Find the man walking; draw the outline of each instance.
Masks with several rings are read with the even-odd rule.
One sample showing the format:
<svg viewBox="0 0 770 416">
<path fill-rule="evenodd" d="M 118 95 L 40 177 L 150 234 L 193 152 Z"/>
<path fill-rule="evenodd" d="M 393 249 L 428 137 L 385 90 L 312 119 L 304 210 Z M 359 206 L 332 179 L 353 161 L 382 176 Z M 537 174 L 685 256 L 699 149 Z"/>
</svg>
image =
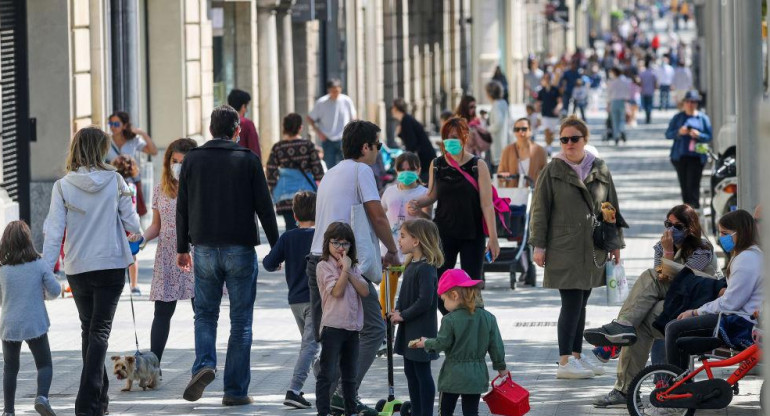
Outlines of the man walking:
<svg viewBox="0 0 770 416">
<path fill-rule="evenodd" d="M 254 401 L 248 395 L 253 312 L 256 293 L 257 261 L 254 247 L 260 243 L 254 215 L 258 216 L 271 247 L 277 242 L 278 232 L 273 206 L 260 160 L 254 153 L 236 143 L 241 132 L 238 113 L 227 104 L 214 109 L 211 115 L 210 131 L 214 139 L 188 153 L 184 160 L 180 174 L 176 216 L 177 236 L 177 265 L 188 272 L 194 265 L 195 285 L 195 361 L 192 367 L 192 378 L 184 392 L 184 400 L 198 401 L 206 387 L 214 380 L 216 368 L 216 335 L 223 285 L 228 288 L 230 308 L 230 329 L 224 373 L 224 396 L 221 402 L 226 406 L 250 404 Z M 189 251 L 190 243 L 195 246 L 193 263 Z"/>
<path fill-rule="evenodd" d="M 669 61 L 669 56 L 664 56 L 662 65 L 658 69 L 657 79 L 659 88 L 659 109 L 663 109 L 668 110 L 669 108 L 671 85 L 674 77 L 674 70 Z"/>
<path fill-rule="evenodd" d="M 250 94 L 244 90 L 234 89 L 228 95 L 227 100 L 229 105 L 235 109 L 239 113 L 241 132 L 238 144 L 249 149 L 261 158 L 261 150 L 259 140 L 259 136 L 253 121 L 245 117 L 251 98 Z"/>
<path fill-rule="evenodd" d="M 645 70 L 640 74 L 641 90 L 640 92 L 641 96 L 641 101 L 642 107 L 645 112 L 647 125 L 651 123 L 651 114 L 653 106 L 653 99 L 655 90 L 657 86 L 657 77 L 652 67 L 651 58 L 647 58 L 645 61 Z"/>
<path fill-rule="evenodd" d="M 357 113 L 351 98 L 342 93 L 341 81 L 337 79 L 330 79 L 326 84 L 327 94 L 316 101 L 314 108 L 307 117 L 309 123 L 320 139 L 324 154 L 323 158 L 328 170 L 332 168 L 343 159 L 341 143 L 344 128 L 351 121 L 357 119 Z"/>
<path fill-rule="evenodd" d="M 316 279 L 316 267 L 323 250 L 323 235 L 330 223 L 341 221 L 350 224 L 351 206 L 363 203 L 372 231 L 385 246 L 387 250 L 383 260 L 386 265 L 398 264 L 397 250 L 386 215 L 380 201 L 378 189 L 370 166 L 375 164 L 381 144 L 378 139 L 379 127 L 368 121 L 352 121 L 346 126 L 342 135 L 342 149 L 345 159 L 327 172 L 319 185 L 316 206 L 316 230 L 308 259 L 306 272 L 309 278 L 310 296 L 312 307 L 311 314 L 316 333 L 316 339 L 320 341 L 321 301 L 318 285 Z M 382 318 L 378 296 L 372 281 L 379 281 L 382 276 L 364 276 L 368 282 L 369 295 L 362 299 L 364 314 L 363 328 L 360 332 L 360 346 L 357 368 L 357 390 L 375 358 L 385 336 L 385 324 Z M 367 407 L 358 400 L 356 412 L 365 416 L 377 416 L 377 411 Z M 335 394 L 331 402 L 331 408 L 344 411 L 343 398 Z M 359 263 L 363 261 L 359 253 Z"/>
</svg>

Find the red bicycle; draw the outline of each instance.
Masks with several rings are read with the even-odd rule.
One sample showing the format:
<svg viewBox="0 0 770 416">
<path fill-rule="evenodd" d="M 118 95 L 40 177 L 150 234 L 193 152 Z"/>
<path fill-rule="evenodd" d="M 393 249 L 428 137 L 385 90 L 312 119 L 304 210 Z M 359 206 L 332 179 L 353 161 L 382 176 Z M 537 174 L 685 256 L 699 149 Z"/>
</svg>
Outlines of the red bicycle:
<svg viewBox="0 0 770 416">
<path fill-rule="evenodd" d="M 717 329 L 713 337 L 682 337 L 677 340 L 677 347 L 694 356 L 703 364 L 696 369 L 683 371 L 676 366 L 667 364 L 648 366 L 635 377 L 627 395 L 627 407 L 630 415 L 634 416 L 667 414 L 672 415 L 691 416 L 699 409 L 722 409 L 728 406 L 738 389 L 738 382 L 761 360 L 762 350 L 757 342 L 733 357 L 725 359 L 709 354 L 714 350 L 725 345 L 717 335 Z M 713 369 L 732 366 L 740 364 L 728 379 L 714 378 Z M 694 381 L 695 376 L 705 371 L 707 380 Z"/>
</svg>

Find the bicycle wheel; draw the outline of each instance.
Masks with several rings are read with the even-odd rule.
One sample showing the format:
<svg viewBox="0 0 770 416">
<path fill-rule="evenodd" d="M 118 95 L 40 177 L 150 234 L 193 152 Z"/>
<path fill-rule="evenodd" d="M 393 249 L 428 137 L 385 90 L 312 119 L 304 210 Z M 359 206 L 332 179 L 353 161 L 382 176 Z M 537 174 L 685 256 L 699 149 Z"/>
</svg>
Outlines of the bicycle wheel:
<svg viewBox="0 0 770 416">
<path fill-rule="evenodd" d="M 653 390 L 674 384 L 671 381 L 684 371 L 673 365 L 663 364 L 649 366 L 640 372 L 632 381 L 627 397 L 627 407 L 630 415 L 635 416 L 658 415 L 683 416 L 691 416 L 695 413 L 695 409 L 680 409 L 658 408 L 654 407 L 650 402 L 650 396 Z"/>
</svg>

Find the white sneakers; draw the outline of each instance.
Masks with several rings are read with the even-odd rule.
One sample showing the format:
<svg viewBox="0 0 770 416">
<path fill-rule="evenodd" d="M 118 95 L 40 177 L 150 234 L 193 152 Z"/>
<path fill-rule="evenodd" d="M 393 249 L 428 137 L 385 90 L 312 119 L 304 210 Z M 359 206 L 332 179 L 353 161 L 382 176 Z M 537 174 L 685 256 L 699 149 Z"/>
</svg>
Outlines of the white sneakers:
<svg viewBox="0 0 770 416">
<path fill-rule="evenodd" d="M 594 377 L 595 371 L 584 366 L 583 360 L 579 360 L 572 356 L 570 356 L 566 365 L 558 364 L 556 375 L 557 379 L 585 379 Z"/>
<path fill-rule="evenodd" d="M 606 373 L 601 363 L 594 354 L 589 352 L 588 354 L 581 354 L 581 359 L 577 360 L 581 363 L 583 367 L 587 369 L 592 371 L 595 376 L 600 376 Z"/>
</svg>

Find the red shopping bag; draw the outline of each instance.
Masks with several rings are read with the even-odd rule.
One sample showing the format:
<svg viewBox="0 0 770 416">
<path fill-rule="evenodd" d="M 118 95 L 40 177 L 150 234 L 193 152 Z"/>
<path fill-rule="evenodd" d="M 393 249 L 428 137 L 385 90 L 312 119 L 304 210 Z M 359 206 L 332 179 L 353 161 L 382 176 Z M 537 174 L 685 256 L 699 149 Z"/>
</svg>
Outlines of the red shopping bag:
<svg viewBox="0 0 770 416">
<path fill-rule="evenodd" d="M 487 404 L 492 414 L 507 416 L 521 416 L 525 414 L 530 410 L 529 401 L 529 392 L 521 386 L 517 384 L 511 379 L 510 375 L 501 378 L 499 375 L 492 382 L 492 390 L 482 398 Z"/>
</svg>

